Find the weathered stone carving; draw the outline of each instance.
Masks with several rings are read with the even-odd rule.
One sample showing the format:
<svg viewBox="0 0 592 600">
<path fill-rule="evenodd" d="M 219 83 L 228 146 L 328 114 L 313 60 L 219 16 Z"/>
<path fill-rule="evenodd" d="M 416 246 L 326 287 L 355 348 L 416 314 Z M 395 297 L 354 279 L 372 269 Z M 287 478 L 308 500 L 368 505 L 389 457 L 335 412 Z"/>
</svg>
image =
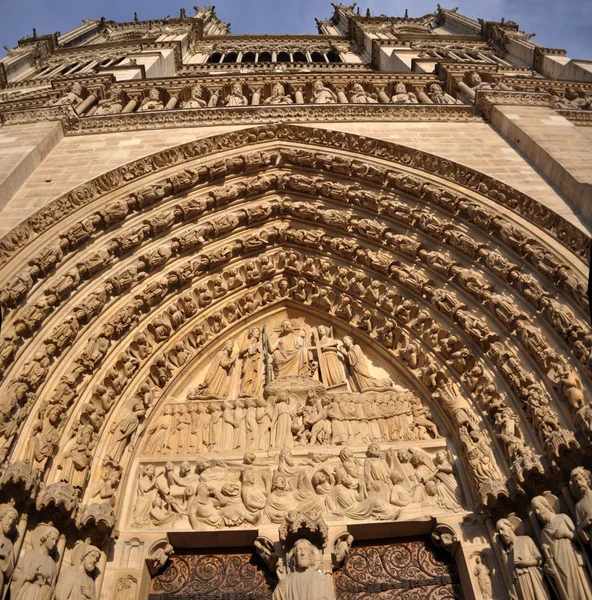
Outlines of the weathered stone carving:
<svg viewBox="0 0 592 600">
<path fill-rule="evenodd" d="M 592 585 L 580 552 L 573 540 L 575 527 L 571 519 L 566 514 L 555 512 L 546 496 L 536 496 L 531 503 L 532 508 L 542 526 L 540 537 L 545 559 L 545 569 L 552 582 L 557 593 L 562 600 L 567 600 L 571 598 L 588 598 L 592 593 Z"/>
<path fill-rule="evenodd" d="M 149 93 L 149 96 L 143 99 L 140 105 L 137 110 L 140 112 L 158 110 L 164 110 L 164 103 L 160 99 L 160 91 L 156 88 L 152 88 Z"/>
<path fill-rule="evenodd" d="M 32 549 L 25 553 L 20 559 L 15 570 L 10 588 L 11 596 L 14 600 L 29 600 L 29 598 L 36 598 L 40 600 L 50 600 L 58 569 L 53 556 L 60 534 L 56 528 L 45 524 L 39 524 L 32 534 Z"/>
<path fill-rule="evenodd" d="M 81 543 L 72 551 L 72 565 L 61 572 L 59 578 L 55 591 L 55 600 L 96 600 L 95 577 L 96 566 L 101 556 L 100 550 L 89 544 Z"/>
</svg>

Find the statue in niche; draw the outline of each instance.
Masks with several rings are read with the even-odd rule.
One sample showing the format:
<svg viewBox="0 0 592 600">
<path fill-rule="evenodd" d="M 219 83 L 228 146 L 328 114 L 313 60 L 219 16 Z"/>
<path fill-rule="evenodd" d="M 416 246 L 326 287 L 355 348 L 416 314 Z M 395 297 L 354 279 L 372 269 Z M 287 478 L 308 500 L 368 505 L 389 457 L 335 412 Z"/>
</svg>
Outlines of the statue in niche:
<svg viewBox="0 0 592 600">
<path fill-rule="evenodd" d="M 9 585 L 12 577 L 15 566 L 14 546 L 9 536 L 13 531 L 14 526 L 18 518 L 18 513 L 12 505 L 8 504 L 0 504 L 0 568 L 1 572 L 0 581 L 0 598 L 4 597 L 5 591 Z"/>
<path fill-rule="evenodd" d="M 586 564 L 582 555 L 573 542 L 575 528 L 571 519 L 565 514 L 555 512 L 546 496 L 537 496 L 530 501 L 532 508 L 542 526 L 541 537 L 541 544 L 545 558 L 545 571 L 553 582 L 561 600 L 586 600 L 592 597 L 592 586 L 584 565 Z"/>
<path fill-rule="evenodd" d="M 323 82 L 319 80 L 316 80 L 313 85 L 313 91 L 311 99 L 311 103 L 316 104 L 328 104 L 337 103 L 338 99 L 334 92 L 328 88 L 324 86 Z"/>
<path fill-rule="evenodd" d="M 346 336 L 342 339 L 345 350 L 342 351 L 346 359 L 354 386 L 359 392 L 372 391 L 376 391 L 393 389 L 394 385 L 392 381 L 388 378 L 381 379 L 375 378 L 370 375 L 367 359 L 359 345 L 355 344 L 351 337 Z"/>
<path fill-rule="evenodd" d="M 40 524 L 34 531 L 31 538 L 32 548 L 21 557 L 15 570 L 10 588 L 11 600 L 50 600 L 52 596 L 52 589 L 58 570 L 56 563 L 53 556 L 60 534 L 56 528 L 45 524 Z"/>
<path fill-rule="evenodd" d="M 345 384 L 345 376 L 342 359 L 343 358 L 342 345 L 339 341 L 329 336 L 329 330 L 326 326 L 322 325 L 317 328 L 319 358 L 321 377 L 327 388 L 331 388 Z"/>
<path fill-rule="evenodd" d="M 336 600 L 331 584 L 323 573 L 317 569 L 315 547 L 308 539 L 298 539 L 289 554 L 288 569 L 284 577 L 278 577 L 280 581 L 273 594 L 273 600 Z"/>
<path fill-rule="evenodd" d="M 263 346 L 261 340 L 261 330 L 257 327 L 253 327 L 248 330 L 247 341 L 245 347 L 241 349 L 238 356 L 242 359 L 240 394 L 241 397 L 255 397 L 259 395 L 264 381 Z"/>
<path fill-rule="evenodd" d="M 83 90 L 82 85 L 78 82 L 74 82 L 71 87 L 69 92 L 68 92 L 53 102 L 54 107 L 55 106 L 71 105 L 76 106 L 83 102 L 82 95 Z"/>
<path fill-rule="evenodd" d="M 273 371 L 276 378 L 294 375 L 303 375 L 310 374 L 311 367 L 304 337 L 294 333 L 294 327 L 290 320 L 284 320 L 281 324 L 279 338 L 274 342 L 267 340 L 268 352 L 271 357 Z"/>
<path fill-rule="evenodd" d="M 417 104 L 418 100 L 416 94 L 412 92 L 408 92 L 406 87 L 404 83 L 397 83 L 395 87 L 395 94 L 392 96 L 391 101 L 394 104 Z"/>
<path fill-rule="evenodd" d="M 65 422 L 62 418 L 64 410 L 61 405 L 51 405 L 39 411 L 39 417 L 34 426 L 31 437 L 28 441 L 27 452 L 27 462 L 32 466 L 36 468 L 42 469 L 49 458 L 53 455 L 54 449 L 58 442 Z"/>
<path fill-rule="evenodd" d="M 194 109 L 199 108 L 203 108 L 207 106 L 207 102 L 202 99 L 203 91 L 203 86 L 197 84 L 191 88 L 191 95 L 190 99 L 181 103 L 181 108 L 190 108 Z"/>
<path fill-rule="evenodd" d="M 268 105 L 289 104 L 293 103 L 292 99 L 287 95 L 285 93 L 285 89 L 283 85 L 278 82 L 273 85 L 271 93 L 271 96 L 270 96 L 264 100 L 264 104 Z"/>
<path fill-rule="evenodd" d="M 491 574 L 489 568 L 484 563 L 481 556 L 475 556 L 475 565 L 473 573 L 477 580 L 482 596 L 483 600 L 492 600 L 492 591 Z"/>
<path fill-rule="evenodd" d="M 229 107 L 238 106 L 248 106 L 248 99 L 243 95 L 242 90 L 242 85 L 236 81 L 231 88 L 231 93 L 227 97 L 225 102 L 225 106 L 231 106 Z"/>
<path fill-rule="evenodd" d="M 579 499 L 576 505 L 576 530 L 580 538 L 584 544 L 592 544 L 592 496 L 590 472 L 582 467 L 577 467 L 571 472 L 570 481 L 570 487 L 574 496 Z"/>
<path fill-rule="evenodd" d="M 508 519 L 500 519 L 497 523 L 496 528 L 507 555 L 507 566 L 510 577 L 514 584 L 519 600 L 550 600 L 551 596 L 543 575 L 542 565 L 543 561 L 542 555 L 533 540 L 529 536 L 516 535 L 515 527 L 512 521 Z"/>
<path fill-rule="evenodd" d="M 454 98 L 450 95 L 444 92 L 439 84 L 434 83 L 430 85 L 428 95 L 434 104 L 457 104 L 460 102 Z"/>
<path fill-rule="evenodd" d="M 98 101 L 97 105 L 98 107 L 94 115 L 118 114 L 122 112 L 123 108 L 123 104 L 121 98 L 121 87 L 114 85 L 109 90 L 105 98 Z"/>
<path fill-rule="evenodd" d="M 55 591 L 55 600 L 96 600 L 96 593 L 94 577 L 97 564 L 101 556 L 100 550 L 93 545 L 82 543 L 80 548 L 73 549 L 73 564 L 62 571 Z"/>
<path fill-rule="evenodd" d="M 356 82 L 352 87 L 352 91 L 350 94 L 349 99 L 350 103 L 367 103 L 371 104 L 378 103 L 377 99 L 376 94 L 371 94 L 365 91 L 362 85 Z"/>
<path fill-rule="evenodd" d="M 164 110 L 164 105 L 160 98 L 160 93 L 158 88 L 152 88 L 149 93 L 148 97 L 143 99 L 138 109 L 138 112 L 150 111 L 155 110 Z"/>
<path fill-rule="evenodd" d="M 204 382 L 196 387 L 195 394 L 203 398 L 209 398 L 220 399 L 227 398 L 230 391 L 234 369 L 238 355 L 235 351 L 235 342 L 231 339 L 225 343 L 223 349 L 218 352 L 215 356 L 206 375 Z"/>
</svg>

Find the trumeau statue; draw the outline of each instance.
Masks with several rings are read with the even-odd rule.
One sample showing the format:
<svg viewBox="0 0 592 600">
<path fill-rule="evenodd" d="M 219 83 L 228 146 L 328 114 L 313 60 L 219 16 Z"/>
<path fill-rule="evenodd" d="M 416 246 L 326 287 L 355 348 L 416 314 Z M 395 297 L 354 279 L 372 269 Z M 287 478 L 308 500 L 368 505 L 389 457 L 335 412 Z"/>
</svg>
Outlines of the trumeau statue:
<svg viewBox="0 0 592 600">
<path fill-rule="evenodd" d="M 290 554 L 286 573 L 274 591 L 273 600 L 334 600 L 335 596 L 331 584 L 323 573 L 318 569 L 316 551 L 314 546 L 308 539 L 300 539 L 295 542 Z"/>
</svg>

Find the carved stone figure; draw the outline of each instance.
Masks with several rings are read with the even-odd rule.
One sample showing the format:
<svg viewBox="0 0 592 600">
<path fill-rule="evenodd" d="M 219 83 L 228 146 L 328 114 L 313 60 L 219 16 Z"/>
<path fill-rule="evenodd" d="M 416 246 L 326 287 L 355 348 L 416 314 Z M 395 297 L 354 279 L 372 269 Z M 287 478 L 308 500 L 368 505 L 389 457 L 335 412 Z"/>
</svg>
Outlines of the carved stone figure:
<svg viewBox="0 0 592 600">
<path fill-rule="evenodd" d="M 576 505 L 576 530 L 583 543 L 588 545 L 592 544 L 592 492 L 591 487 L 590 472 L 582 467 L 577 467 L 571 472 L 570 481 L 570 486 L 575 496 L 579 499 Z"/>
<path fill-rule="evenodd" d="M 571 519 L 563 513 L 556 513 L 551 506 L 547 498 L 543 496 L 536 496 L 531 502 L 532 508 L 542 526 L 541 543 L 545 557 L 545 570 L 555 585 L 561 600 L 583 600 L 592 597 L 592 586 L 585 566 L 585 562 L 574 542 L 575 527 Z"/>
<path fill-rule="evenodd" d="M 280 577 L 280 582 L 274 591 L 273 600 L 335 600 L 333 589 L 329 581 L 321 571 L 317 570 L 315 548 L 309 540 L 301 538 L 296 541 L 291 551 L 287 574 L 283 580 Z"/>
<path fill-rule="evenodd" d="M 71 105 L 76 106 L 80 104 L 83 100 L 81 96 L 83 91 L 82 86 L 79 82 L 74 82 L 71 87 L 69 92 L 66 93 L 62 96 L 54 101 L 52 105 L 58 106 Z"/>
<path fill-rule="evenodd" d="M 123 108 L 123 103 L 121 99 L 121 88 L 114 84 L 109 90 L 105 98 L 98 101 L 97 104 L 97 109 L 94 115 L 99 115 L 118 114 L 122 112 Z"/>
<path fill-rule="evenodd" d="M 268 350 L 271 356 L 273 370 L 276 378 L 292 375 L 306 374 L 309 370 L 309 362 L 308 351 L 305 346 L 305 339 L 294 332 L 294 328 L 292 324 L 289 320 L 285 320 L 281 324 L 279 336 L 275 342 L 268 342 Z"/>
<path fill-rule="evenodd" d="M 143 99 L 139 107 L 138 108 L 138 112 L 150 111 L 155 110 L 164 110 L 164 105 L 160 98 L 160 91 L 156 88 L 152 88 L 149 93 L 148 97 Z"/>
<path fill-rule="evenodd" d="M 82 544 L 83 548 L 80 551 L 79 564 L 74 563 L 61 572 L 55 592 L 55 600 L 96 600 L 96 592 L 94 579 L 96 567 L 101 555 L 100 550 L 93 545 Z M 79 549 L 75 549 L 73 553 Z"/>
<path fill-rule="evenodd" d="M 228 340 L 220 351 L 214 357 L 203 383 L 196 388 L 196 394 L 204 398 L 227 398 L 229 394 L 233 371 L 238 356 L 235 350 L 235 344 L 234 340 Z"/>
<path fill-rule="evenodd" d="M 529 537 L 516 535 L 512 522 L 507 519 L 502 519 L 497 522 L 496 528 L 507 555 L 507 564 L 510 578 L 515 587 L 519 600 L 550 600 L 551 596 L 543 575 L 542 565 L 543 557 L 533 540 Z"/>
<path fill-rule="evenodd" d="M 246 346 L 239 352 L 239 357 L 242 359 L 240 395 L 244 397 L 254 397 L 258 396 L 262 388 L 264 376 L 263 351 L 263 346 L 261 342 L 261 332 L 259 328 L 255 327 L 249 329 Z"/>
<path fill-rule="evenodd" d="M 190 99 L 181 103 L 181 108 L 190 108 L 194 109 L 199 108 L 203 108 L 207 106 L 207 102 L 202 98 L 203 92 L 203 86 L 197 84 L 191 88 L 191 95 Z"/>
<path fill-rule="evenodd" d="M 418 102 L 417 96 L 412 92 L 408 92 L 406 87 L 404 83 L 397 83 L 395 87 L 395 94 L 392 96 L 391 101 L 394 104 L 417 104 Z"/>
<path fill-rule="evenodd" d="M 277 82 L 272 87 L 271 96 L 270 96 L 264 100 L 264 104 L 269 105 L 275 105 L 292 104 L 293 102 L 290 96 L 286 95 L 284 87 L 281 83 Z"/>
<path fill-rule="evenodd" d="M 248 106 L 248 99 L 243 95 L 242 90 L 242 86 L 239 82 L 232 84 L 231 93 L 227 97 L 225 102 L 225 106 Z"/>
<path fill-rule="evenodd" d="M 352 103 L 361 104 L 374 104 L 378 103 L 378 101 L 375 94 L 371 94 L 365 91 L 362 85 L 358 83 L 352 85 L 352 90 L 349 97 L 349 101 Z"/>
<path fill-rule="evenodd" d="M 371 376 L 366 358 L 360 346 L 354 343 L 353 339 L 346 335 L 343 339 L 343 343 L 345 350 L 342 351 L 346 359 L 348 365 L 351 378 L 357 390 L 361 392 L 367 391 L 386 390 L 393 388 L 393 383 L 389 378 L 379 379 Z"/>
<path fill-rule="evenodd" d="M 316 104 L 328 104 L 337 103 L 338 99 L 334 92 L 328 88 L 324 86 L 323 82 L 317 79 L 313 84 L 313 90 L 311 99 L 311 103 Z"/>
<path fill-rule="evenodd" d="M 459 102 L 448 94 L 442 91 L 442 87 L 438 84 L 434 83 L 430 85 L 428 96 L 434 104 L 456 104 Z"/>
<path fill-rule="evenodd" d="M 8 504 L 0 504 L 0 569 L 1 573 L 0 580 L 0 597 L 3 597 L 11 581 L 15 566 L 16 558 L 14 551 L 13 543 L 10 537 L 13 532 L 14 526 L 18 518 L 18 513 L 12 505 Z"/>
<path fill-rule="evenodd" d="M 53 554 L 60 535 L 59 531 L 53 527 L 45 524 L 39 524 L 32 534 L 32 548 L 21 557 L 15 570 L 10 588 L 11 600 L 50 600 L 52 596 L 52 591 L 58 570 Z"/>
</svg>

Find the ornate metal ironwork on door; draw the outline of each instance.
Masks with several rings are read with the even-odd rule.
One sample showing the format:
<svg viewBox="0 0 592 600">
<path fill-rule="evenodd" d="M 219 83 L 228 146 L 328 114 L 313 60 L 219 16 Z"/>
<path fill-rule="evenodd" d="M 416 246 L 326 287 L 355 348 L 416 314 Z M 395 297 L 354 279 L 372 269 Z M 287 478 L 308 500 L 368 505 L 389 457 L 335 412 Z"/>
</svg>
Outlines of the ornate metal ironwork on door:
<svg viewBox="0 0 592 600">
<path fill-rule="evenodd" d="M 253 552 L 211 552 L 203 551 L 198 554 L 177 554 L 171 558 L 165 570 L 152 580 L 150 590 L 150 600 L 271 600 L 275 581 Z"/>
<path fill-rule="evenodd" d="M 433 546 L 430 541 L 417 539 L 392 543 L 376 541 L 362 544 L 354 545 L 343 566 L 335 572 L 334 579 L 337 600 L 366 600 L 370 598 L 380 600 L 452 600 L 461 599 L 460 583 L 454 560 L 444 551 Z"/>
</svg>

